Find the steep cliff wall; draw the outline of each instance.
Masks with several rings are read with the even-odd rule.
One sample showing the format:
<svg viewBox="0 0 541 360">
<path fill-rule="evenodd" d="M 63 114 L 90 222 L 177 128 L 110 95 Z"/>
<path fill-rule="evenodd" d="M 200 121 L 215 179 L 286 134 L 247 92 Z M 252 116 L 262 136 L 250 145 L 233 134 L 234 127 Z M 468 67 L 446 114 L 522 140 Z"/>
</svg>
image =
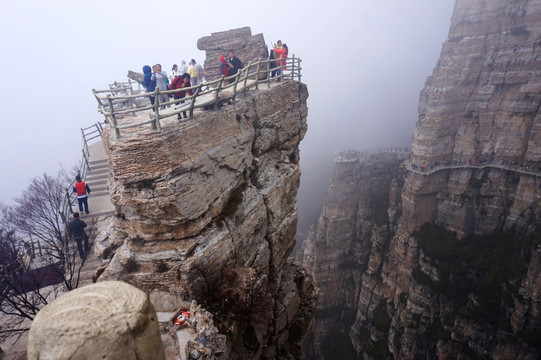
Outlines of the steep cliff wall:
<svg viewBox="0 0 541 360">
<path fill-rule="evenodd" d="M 422 92 L 419 107 L 419 119 L 413 136 L 412 164 L 432 164 L 449 160 L 460 162 L 474 160 L 512 163 L 537 170 L 541 164 L 540 106 L 541 102 L 541 65 L 540 34 L 541 9 L 538 1 L 518 1 L 511 3 L 504 1 L 457 1 L 449 35 L 433 74 L 428 79 Z M 482 172 L 472 171 L 453 171 L 436 174 L 442 181 L 411 175 L 408 184 L 409 189 L 404 196 L 404 208 L 410 231 L 427 221 L 437 220 L 444 225 L 449 222 L 450 228 L 460 233 L 487 233 L 499 226 L 506 228 L 516 225 L 523 228 L 532 218 L 539 219 L 540 210 L 538 177 L 522 176 L 496 169 L 488 169 Z M 471 202 L 456 199 L 464 194 L 470 198 Z"/>
<path fill-rule="evenodd" d="M 289 355 L 299 359 L 301 346 L 313 312 L 315 295 L 310 276 L 299 265 L 287 264 L 286 260 L 294 245 L 297 216 L 295 200 L 300 178 L 298 146 L 307 129 L 307 87 L 301 83 L 289 81 L 270 89 L 248 92 L 234 103 L 216 111 L 198 112 L 193 120 L 180 121 L 173 119 L 164 122 L 161 133 L 144 127 L 124 132 L 122 138 L 116 138 L 113 132 L 105 131 L 104 138 L 111 165 L 110 190 L 115 209 L 113 231 L 101 243 L 102 255 L 111 259 L 99 279 L 120 279 L 148 292 L 159 310 L 173 310 L 181 300 L 195 299 L 216 314 L 215 324 L 228 338 L 228 352 L 224 358 L 269 358 Z"/>
<path fill-rule="evenodd" d="M 358 295 L 353 302 L 353 318 L 340 320 L 353 348 L 347 355 L 369 358 L 390 358 L 537 359 L 541 354 L 541 328 L 540 239 L 540 148 L 541 62 L 541 2 L 530 0 L 509 1 L 457 0 L 450 31 L 437 65 L 421 93 L 418 122 L 413 137 L 411 160 L 405 162 L 385 193 L 389 195 L 388 220 L 384 226 L 377 226 L 379 220 L 372 216 L 364 219 L 374 230 L 362 253 L 352 259 L 358 264 Z M 334 297 L 324 296 L 331 291 L 325 283 L 330 275 L 319 275 L 322 267 L 340 268 L 350 263 L 351 257 L 326 256 L 321 252 L 320 259 L 312 255 L 304 260 L 312 270 L 324 302 L 317 305 L 318 310 L 329 304 L 350 308 L 353 300 L 342 290 L 337 290 Z M 327 243 L 346 243 L 359 237 L 359 228 L 346 240 L 340 231 L 328 232 L 335 225 L 327 224 L 321 229 L 321 218 L 316 231 L 305 243 L 305 254 L 317 254 L 317 239 L 324 237 Z M 319 332 L 314 335 L 317 345 L 324 350 L 331 337 Z M 314 329 L 334 324 L 322 322 L 317 315 Z M 366 205 L 359 202 L 356 212 L 366 211 Z M 343 211 L 353 212 L 355 207 L 346 204 Z M 334 275 L 335 283 L 341 286 L 340 275 Z M 369 193 L 380 190 L 370 188 L 363 190 Z"/>
<path fill-rule="evenodd" d="M 379 243 L 377 239 L 388 238 L 388 217 L 387 212 L 390 188 L 397 173 L 400 162 L 396 153 L 381 153 L 361 161 L 357 158 L 347 161 L 336 161 L 331 183 L 321 215 L 315 228 L 311 229 L 307 238 L 296 257 L 307 268 L 314 278 L 318 292 L 317 308 L 312 338 L 307 350 L 309 356 L 314 358 L 331 352 L 323 342 L 342 343 L 353 322 L 357 307 L 362 275 L 370 266 L 375 273 L 381 265 L 373 259 L 369 259 L 369 255 L 383 251 L 387 243 Z M 335 357 L 345 355 L 334 352 Z"/>
</svg>

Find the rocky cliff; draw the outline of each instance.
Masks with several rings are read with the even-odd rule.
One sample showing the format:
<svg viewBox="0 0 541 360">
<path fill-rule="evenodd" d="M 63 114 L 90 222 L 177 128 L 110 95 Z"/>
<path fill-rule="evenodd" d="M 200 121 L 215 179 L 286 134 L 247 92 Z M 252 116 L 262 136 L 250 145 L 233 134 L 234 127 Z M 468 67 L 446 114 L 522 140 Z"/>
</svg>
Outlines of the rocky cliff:
<svg viewBox="0 0 541 360">
<path fill-rule="evenodd" d="M 421 93 L 418 122 L 413 137 L 411 159 L 398 167 L 388 188 L 381 192 L 381 184 L 390 182 L 386 173 L 375 187 L 364 188 L 351 182 L 352 190 L 346 186 L 326 203 L 315 232 L 308 237 L 301 256 L 314 275 L 321 294 L 317 307 L 313 346 L 321 354 L 342 351 L 344 356 L 371 358 L 537 359 L 541 354 L 541 312 L 540 253 L 540 158 L 541 52 L 541 2 L 529 0 L 507 1 L 457 0 L 448 37 L 443 46 L 440 59 Z M 371 198 L 376 192 L 389 197 L 386 221 L 379 219 L 375 208 L 361 199 L 364 192 Z M 326 216 L 337 197 L 347 199 L 333 217 Z M 351 169 L 349 178 L 360 177 L 360 171 Z M 333 181 L 336 185 L 341 171 L 337 165 Z M 357 270 L 331 272 L 325 269 L 353 268 Z M 330 346 L 333 342 L 345 344 L 338 351 Z M 352 221 L 345 225 L 341 214 L 346 214 Z M 323 329 L 333 328 L 338 331 L 327 335 Z M 340 289 L 329 295 L 334 286 Z M 331 184 L 330 195 L 336 192 Z M 358 252 L 343 249 L 363 249 Z"/>
<path fill-rule="evenodd" d="M 245 28 L 234 29 L 226 31 L 213 33 L 209 36 L 198 39 L 197 46 L 199 50 L 204 50 L 206 54 L 206 58 L 204 64 L 205 72 L 205 76 L 208 81 L 216 80 L 220 77 L 219 71 L 220 59 L 221 54 L 227 57 L 230 50 L 247 66 L 250 61 L 258 59 L 265 59 L 269 56 L 267 47 L 264 40 L 263 34 L 252 35 L 250 27 L 243 27 Z"/>
<path fill-rule="evenodd" d="M 108 128 L 102 136 L 109 156 L 111 171 L 109 186 L 115 210 L 111 231 L 98 240 L 102 256 L 110 260 L 101 268 L 98 280 L 117 279 L 125 281 L 147 292 L 158 311 L 175 311 L 183 301 L 194 299 L 214 315 L 214 326 L 227 337 L 227 345 L 220 358 L 245 359 L 301 357 L 301 347 L 313 314 L 315 294 L 310 276 L 299 266 L 286 261 L 295 243 L 297 212 L 295 201 L 300 177 L 298 146 L 307 130 L 307 87 L 302 83 L 288 81 L 265 90 L 250 91 L 218 110 L 197 112 L 193 120 L 163 122 L 161 133 L 145 126 L 124 132 L 119 139 Z"/>
</svg>

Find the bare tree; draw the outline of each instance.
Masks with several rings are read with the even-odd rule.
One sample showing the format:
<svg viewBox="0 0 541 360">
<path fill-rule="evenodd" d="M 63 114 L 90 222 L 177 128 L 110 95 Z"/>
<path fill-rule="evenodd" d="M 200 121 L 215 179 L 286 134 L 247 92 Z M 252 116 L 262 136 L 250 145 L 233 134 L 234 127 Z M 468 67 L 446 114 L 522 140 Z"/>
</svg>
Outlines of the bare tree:
<svg viewBox="0 0 541 360">
<path fill-rule="evenodd" d="M 14 206 L 1 206 L 0 211 L 0 286 L 0 313 L 3 317 L 0 337 L 5 338 L 27 331 L 28 320 L 32 320 L 39 310 L 59 294 L 76 288 L 79 284 L 80 273 L 85 259 L 76 262 L 77 254 L 75 242 L 71 240 L 66 228 L 68 214 L 64 214 L 66 191 L 70 186 L 66 176 L 62 172 L 55 176 L 45 174 L 32 180 L 20 197 L 16 198 Z M 41 250 L 39 255 L 34 254 L 37 246 Z M 30 236 L 30 241 L 22 237 Z"/>
<path fill-rule="evenodd" d="M 66 199 L 66 191 L 70 183 L 66 181 L 64 173 L 62 172 L 55 177 L 45 174 L 32 180 L 27 189 L 14 201 L 18 204 L 9 211 L 8 219 L 13 225 L 17 232 L 29 234 L 38 241 L 45 253 L 44 258 L 48 264 L 59 264 L 65 272 L 64 284 L 68 291 L 78 287 L 79 273 L 76 268 L 76 258 L 77 252 L 73 242 L 66 230 L 66 225 L 69 220 L 68 215 L 63 213 L 64 203 Z"/>
<path fill-rule="evenodd" d="M 0 229 L 0 251 L 2 255 L 0 262 L 0 312 L 2 315 L 2 326 L 0 329 L 0 338 L 5 339 L 11 337 L 20 335 L 28 330 L 30 322 L 42 307 L 47 304 L 47 300 L 55 289 L 39 286 L 40 278 L 38 273 L 27 273 L 22 254 L 21 242 L 16 239 L 13 231 L 7 231 L 4 229 Z"/>
</svg>

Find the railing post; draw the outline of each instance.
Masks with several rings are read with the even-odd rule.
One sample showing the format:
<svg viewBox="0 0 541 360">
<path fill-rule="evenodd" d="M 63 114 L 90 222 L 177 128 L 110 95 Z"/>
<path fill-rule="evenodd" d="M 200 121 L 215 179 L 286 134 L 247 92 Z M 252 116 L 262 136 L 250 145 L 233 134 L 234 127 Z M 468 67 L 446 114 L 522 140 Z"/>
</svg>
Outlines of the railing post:
<svg viewBox="0 0 541 360">
<path fill-rule="evenodd" d="M 221 89 L 223 85 L 224 79 L 225 78 L 224 75 L 222 75 L 220 81 L 216 90 L 215 91 L 214 108 L 216 110 L 218 110 L 219 100 L 218 102 L 219 96 L 219 94 Z"/>
<path fill-rule="evenodd" d="M 267 88 L 270 89 L 271 77 L 271 60 L 269 59 L 267 59 Z"/>
<path fill-rule="evenodd" d="M 66 189 L 66 203 L 68 204 L 71 211 L 72 212 L 73 212 L 72 205 L 69 193 L 69 191 L 70 190 Z"/>
<path fill-rule="evenodd" d="M 82 150 L 83 156 L 83 160 L 84 162 L 83 167 L 87 168 L 86 169 L 86 172 L 90 172 L 89 160 L 88 159 L 87 154 L 83 148 Z"/>
<path fill-rule="evenodd" d="M 255 83 L 256 90 L 258 90 L 259 74 L 260 69 L 261 59 L 258 59 L 257 66 L 256 70 Z"/>
<path fill-rule="evenodd" d="M 298 58 L 298 81 L 301 82 L 301 65 L 300 67 L 301 63 L 301 59 L 299 58 Z"/>
<path fill-rule="evenodd" d="M 251 60 L 248 64 L 248 68 L 247 66 L 244 77 L 244 84 L 243 93 L 246 93 L 247 88 L 247 84 L 249 72 L 249 70 L 251 66 Z M 245 69 L 240 69 L 243 70 Z"/>
<path fill-rule="evenodd" d="M 111 115 L 111 122 L 115 130 L 115 131 L 117 138 L 120 137 L 120 131 L 117 127 L 117 125 L 116 118 L 114 112 L 112 98 L 111 100 L 110 95 L 107 95 L 107 99 L 109 104 Z"/>
<path fill-rule="evenodd" d="M 293 53 L 292 58 L 292 65 L 291 80 L 294 80 L 295 74 L 295 56 Z"/>
<path fill-rule="evenodd" d="M 196 91 L 192 97 L 189 111 L 190 115 L 189 118 L 192 119 L 193 119 L 193 113 L 196 99 L 201 90 L 202 83 L 199 83 L 199 84 L 196 89 Z"/>
<path fill-rule="evenodd" d="M 95 89 L 92 89 L 94 95 L 98 103 L 100 109 L 105 118 L 106 123 L 108 120 L 106 113 L 105 108 Z"/>
<path fill-rule="evenodd" d="M 237 73 L 235 75 L 235 81 L 233 87 L 233 101 L 236 102 L 236 94 L 237 86 L 240 76 L 240 72 L 242 71 L 237 71 Z"/>
<path fill-rule="evenodd" d="M 86 136 L 83 128 L 81 128 L 82 137 L 83 143 L 83 150 L 89 151 L 88 150 L 88 145 L 86 140 Z"/>
<path fill-rule="evenodd" d="M 283 82 L 284 78 L 285 78 L 283 62 L 286 61 L 286 66 L 287 64 L 287 60 L 283 58 L 280 58 L 280 62 L 279 67 L 280 65 L 280 72 L 279 81 L 282 82 Z"/>
<path fill-rule="evenodd" d="M 159 95 L 160 95 L 158 86 L 156 87 L 154 91 L 154 99 L 155 97 L 154 108 L 155 120 L 153 124 L 152 123 L 152 128 L 156 130 L 161 131 L 161 127 L 159 115 Z"/>
</svg>

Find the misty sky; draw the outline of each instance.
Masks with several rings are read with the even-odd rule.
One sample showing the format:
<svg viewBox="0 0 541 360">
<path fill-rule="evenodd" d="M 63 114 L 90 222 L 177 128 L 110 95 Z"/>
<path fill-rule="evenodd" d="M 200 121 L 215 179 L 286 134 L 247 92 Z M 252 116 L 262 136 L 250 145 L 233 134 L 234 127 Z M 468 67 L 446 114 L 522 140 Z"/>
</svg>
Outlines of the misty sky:
<svg viewBox="0 0 541 360">
<path fill-rule="evenodd" d="M 249 26 L 254 34 L 263 33 L 267 44 L 279 39 L 288 44 L 290 52 L 303 60 L 302 73 L 310 94 L 309 100 L 308 133 L 301 146 L 301 166 L 306 163 L 301 188 L 318 160 L 331 158 L 334 151 L 350 148 L 362 150 L 391 145 L 409 145 L 416 120 L 419 93 L 435 65 L 448 31 L 454 0 L 359 0 L 267 2 L 231 0 L 226 2 L 205 0 L 188 1 L 40 1 L 2 1 L 2 63 L 5 73 L 0 99 L 2 110 L 0 152 L 0 202 L 8 203 L 24 189 L 32 178 L 46 172 L 54 174 L 62 167 L 69 169 L 81 159 L 81 129 L 104 119 L 97 113 L 97 104 L 91 92 L 92 88 L 102 89 L 116 80 L 125 81 L 128 70 L 141 71 L 142 65 L 160 63 L 168 73 L 173 63 L 194 58 L 202 63 L 205 53 L 196 49 L 196 40 L 214 32 Z"/>
</svg>

